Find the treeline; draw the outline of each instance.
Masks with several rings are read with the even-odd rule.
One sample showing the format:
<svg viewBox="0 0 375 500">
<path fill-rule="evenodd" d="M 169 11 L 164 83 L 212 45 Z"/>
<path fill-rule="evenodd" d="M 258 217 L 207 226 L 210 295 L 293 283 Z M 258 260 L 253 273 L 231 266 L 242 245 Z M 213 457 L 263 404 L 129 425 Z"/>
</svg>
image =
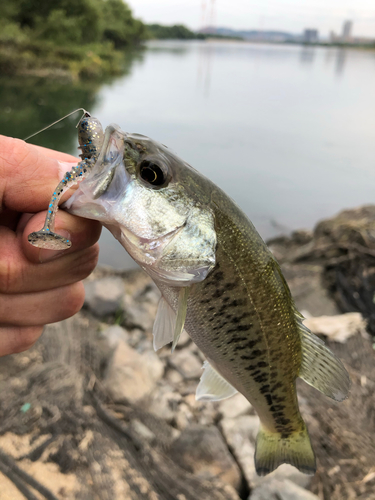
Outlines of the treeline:
<svg viewBox="0 0 375 500">
<path fill-rule="evenodd" d="M 78 77 L 86 76 L 90 77 L 116 73 L 120 71 L 122 57 L 118 52 L 125 48 L 132 47 L 148 37 L 146 27 L 141 21 L 134 18 L 130 9 L 122 0 L 0 0 L 0 73 L 4 74 L 52 72 L 57 68 Z"/>
<path fill-rule="evenodd" d="M 112 41 L 117 49 L 139 42 L 146 37 L 146 27 L 141 21 L 134 19 L 130 9 L 122 0 L 1 0 L 0 35 L 1 39 L 19 37 L 29 37 L 35 40 L 46 40 L 51 41 L 60 46 L 66 44 L 81 44 L 98 43 L 108 41 Z"/>
<path fill-rule="evenodd" d="M 151 38 L 162 39 L 181 39 L 185 40 L 198 39 L 206 39 L 205 35 L 196 33 L 192 31 L 184 25 L 178 25 L 168 26 L 157 24 L 148 24 L 147 27 L 149 34 Z"/>
<path fill-rule="evenodd" d="M 147 24 L 148 35 L 150 38 L 161 39 L 172 39 L 191 40 L 196 39 L 203 40 L 211 38 L 217 39 L 234 40 L 243 40 L 243 38 L 238 36 L 230 36 L 217 34 L 203 33 L 197 33 L 192 31 L 184 25 L 178 25 L 168 26 L 157 24 Z"/>
</svg>

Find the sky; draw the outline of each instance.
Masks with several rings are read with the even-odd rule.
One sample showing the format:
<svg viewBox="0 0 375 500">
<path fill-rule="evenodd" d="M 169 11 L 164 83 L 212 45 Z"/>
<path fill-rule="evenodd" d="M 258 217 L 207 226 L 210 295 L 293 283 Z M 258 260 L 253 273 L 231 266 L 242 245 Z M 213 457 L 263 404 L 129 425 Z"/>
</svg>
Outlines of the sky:
<svg viewBox="0 0 375 500">
<path fill-rule="evenodd" d="M 147 23 L 174 24 L 184 24 L 193 29 L 213 24 L 218 27 L 229 27 L 237 29 L 251 29 L 280 30 L 295 33 L 300 33 L 306 28 L 317 28 L 322 36 L 328 36 L 330 31 L 341 32 L 343 22 L 347 19 L 353 20 L 353 36 L 375 37 L 375 0 L 127 0 L 135 16 Z M 212 14 L 212 5 L 214 5 L 214 14 Z"/>
</svg>

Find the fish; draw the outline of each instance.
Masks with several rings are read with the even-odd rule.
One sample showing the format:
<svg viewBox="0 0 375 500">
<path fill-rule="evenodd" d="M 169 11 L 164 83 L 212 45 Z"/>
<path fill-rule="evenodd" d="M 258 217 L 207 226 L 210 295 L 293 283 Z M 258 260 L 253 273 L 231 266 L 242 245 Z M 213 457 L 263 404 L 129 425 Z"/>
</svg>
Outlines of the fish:
<svg viewBox="0 0 375 500">
<path fill-rule="evenodd" d="M 196 391 L 196 399 L 203 401 L 221 401 L 239 392 L 252 404 L 260 419 L 254 459 L 257 475 L 266 475 L 284 463 L 289 463 L 304 473 L 313 474 L 316 470 L 316 460 L 306 425 L 299 411 L 295 381 L 299 377 L 333 400 L 342 401 L 349 395 L 350 378 L 343 364 L 318 337 L 311 333 L 303 323 L 303 317 L 297 310 L 287 283 L 276 260 L 247 216 L 223 190 L 180 158 L 169 148 L 143 135 L 123 132 L 117 124 L 111 124 L 106 130 L 100 153 L 76 191 L 61 207 L 71 214 L 100 221 L 118 240 L 129 254 L 152 279 L 162 293 L 153 329 L 153 340 L 155 351 L 171 342 L 173 351 L 184 328 L 205 356 L 204 370 Z"/>
</svg>

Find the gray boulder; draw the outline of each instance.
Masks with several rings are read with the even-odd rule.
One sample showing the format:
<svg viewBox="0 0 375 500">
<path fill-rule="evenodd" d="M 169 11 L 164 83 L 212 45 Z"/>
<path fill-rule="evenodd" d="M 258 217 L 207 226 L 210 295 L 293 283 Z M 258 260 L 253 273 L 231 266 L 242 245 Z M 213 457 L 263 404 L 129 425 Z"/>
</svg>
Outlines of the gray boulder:
<svg viewBox="0 0 375 500">
<path fill-rule="evenodd" d="M 91 313 L 97 317 L 103 317 L 114 314 L 119 311 L 122 307 L 124 292 L 124 284 L 122 279 L 118 277 L 107 277 L 95 280 L 89 280 L 84 282 L 85 290 L 85 306 L 89 309 Z"/>
<path fill-rule="evenodd" d="M 319 500 L 319 497 L 295 484 L 291 481 L 287 479 L 283 480 L 272 478 L 272 479 L 262 482 L 261 485 L 254 489 L 249 498 L 249 500 Z"/>
<path fill-rule="evenodd" d="M 171 458 L 179 465 L 186 470 L 204 479 L 209 479 L 218 478 L 225 483 L 229 484 L 238 490 L 241 483 L 241 474 L 239 468 L 228 449 L 218 428 L 214 426 L 207 427 L 196 424 L 188 427 L 182 432 L 179 438 L 174 441 L 169 451 Z"/>
</svg>

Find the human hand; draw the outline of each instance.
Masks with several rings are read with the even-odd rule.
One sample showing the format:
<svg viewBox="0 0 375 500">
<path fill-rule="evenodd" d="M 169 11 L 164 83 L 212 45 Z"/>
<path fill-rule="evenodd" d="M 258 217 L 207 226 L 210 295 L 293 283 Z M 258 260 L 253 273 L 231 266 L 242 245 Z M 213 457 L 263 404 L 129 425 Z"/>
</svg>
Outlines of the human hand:
<svg viewBox="0 0 375 500">
<path fill-rule="evenodd" d="M 101 226 L 98 222 L 76 217 L 62 211 L 58 211 L 55 224 L 56 232 L 69 238 L 72 242 L 72 247 L 63 251 L 55 251 L 36 248 L 29 244 L 27 237 L 31 232 L 40 230 L 43 226 L 47 207 L 54 189 L 65 173 L 79 161 L 70 155 L 27 144 L 21 140 L 0 136 L 0 356 L 22 351 L 31 347 L 41 335 L 44 325 L 65 319 L 73 315 L 82 307 L 84 299 L 84 289 L 81 280 L 92 272 L 97 262 L 99 249 L 96 243 L 100 236 Z M 68 193 L 62 199 L 69 198 Z"/>
</svg>

